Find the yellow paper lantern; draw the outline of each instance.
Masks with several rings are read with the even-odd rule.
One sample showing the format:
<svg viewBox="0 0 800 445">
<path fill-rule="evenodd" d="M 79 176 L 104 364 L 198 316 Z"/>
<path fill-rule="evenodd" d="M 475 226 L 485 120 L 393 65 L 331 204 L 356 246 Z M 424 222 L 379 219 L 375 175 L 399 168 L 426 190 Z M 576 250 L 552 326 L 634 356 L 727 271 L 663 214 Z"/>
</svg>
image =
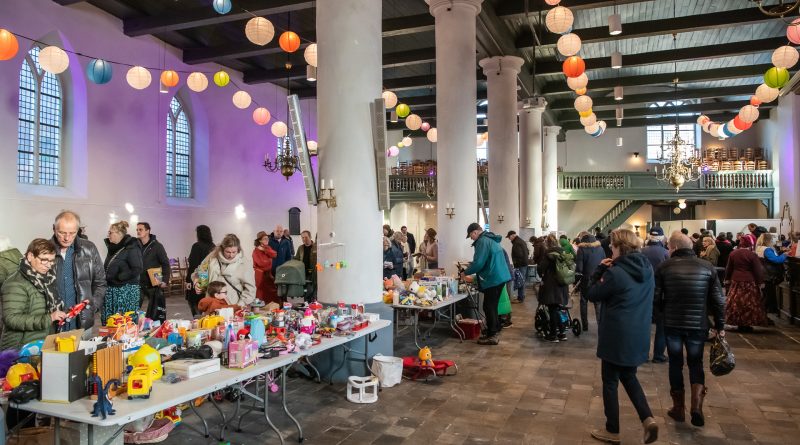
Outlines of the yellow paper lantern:
<svg viewBox="0 0 800 445">
<path fill-rule="evenodd" d="M 585 88 L 588 84 L 588 77 L 585 72 L 576 77 L 568 77 L 567 80 L 568 87 L 573 90 L 577 90 Z"/>
<path fill-rule="evenodd" d="M 245 91 L 241 90 L 235 93 L 232 98 L 233 103 L 237 108 L 242 109 L 246 109 L 251 105 L 252 101 L 250 94 Z"/>
<path fill-rule="evenodd" d="M 261 107 L 257 107 L 253 112 L 253 119 L 255 123 L 262 126 L 267 124 L 271 117 L 271 115 L 267 108 Z"/>
<path fill-rule="evenodd" d="M 762 103 L 768 103 L 774 101 L 779 95 L 779 89 L 771 87 L 765 84 L 761 84 L 756 90 L 755 95 Z"/>
<path fill-rule="evenodd" d="M 575 99 L 574 104 L 575 109 L 579 112 L 584 112 L 591 109 L 593 104 L 591 97 L 584 95 L 580 95 Z"/>
<path fill-rule="evenodd" d="M 410 113 L 410 107 L 403 103 L 399 103 L 401 104 L 396 105 L 396 112 L 398 116 L 398 117 L 403 118 L 407 117 Z"/>
<path fill-rule="evenodd" d="M 593 111 L 590 109 L 582 112 L 579 112 L 579 116 L 582 117 L 587 117 L 592 114 L 593 114 Z"/>
<path fill-rule="evenodd" d="M 304 51 L 304 58 L 309 65 L 316 67 L 318 66 L 317 53 L 317 43 L 313 43 L 308 45 Z"/>
<path fill-rule="evenodd" d="M 578 95 L 583 95 L 587 93 L 587 88 L 583 87 L 585 88 L 582 88 L 575 90 L 575 93 Z"/>
<path fill-rule="evenodd" d="M 44 71 L 54 74 L 59 74 L 65 71 L 69 65 L 69 59 L 67 53 L 63 50 L 55 46 L 49 46 L 42 49 L 40 52 L 38 60 L 40 65 Z"/>
<path fill-rule="evenodd" d="M 557 48 L 559 52 L 563 55 L 568 57 L 576 54 L 580 51 L 582 43 L 580 37 L 573 33 L 563 34 L 558 40 L 557 43 Z"/>
<path fill-rule="evenodd" d="M 395 107 L 397 104 L 398 100 L 397 96 L 394 92 L 390 91 L 385 91 L 382 93 L 382 97 L 384 100 L 386 109 L 390 109 Z"/>
<path fill-rule="evenodd" d="M 219 87 L 223 87 L 227 85 L 230 81 L 230 77 L 227 72 L 221 70 L 214 74 L 214 75 L 213 79 L 215 84 Z"/>
<path fill-rule="evenodd" d="M 561 6 L 556 6 L 547 13 L 545 22 L 547 29 L 551 32 L 558 34 L 566 33 L 572 27 L 574 19 L 572 12 L 568 8 Z"/>
<path fill-rule="evenodd" d="M 282 138 L 286 136 L 288 132 L 287 125 L 281 121 L 276 121 L 271 127 L 271 133 L 276 137 Z"/>
<path fill-rule="evenodd" d="M 146 68 L 139 66 L 134 66 L 128 70 L 126 75 L 126 79 L 128 83 L 131 87 L 135 89 L 140 90 L 147 88 L 150 84 L 152 80 L 152 77 L 150 73 Z"/>
<path fill-rule="evenodd" d="M 404 148 L 405 146 L 405 145 L 402 141 L 400 142 L 399 142 L 395 145 L 399 148 Z"/>
<path fill-rule="evenodd" d="M 175 87 L 179 82 L 179 76 L 177 72 L 173 70 L 167 70 L 163 71 L 160 77 L 161 82 L 167 87 Z"/>
<path fill-rule="evenodd" d="M 421 127 L 422 121 L 419 115 L 413 114 L 409 114 L 405 119 L 405 124 L 407 128 L 413 131 L 417 130 Z"/>
<path fill-rule="evenodd" d="M 432 127 L 427 131 L 426 136 L 429 141 L 433 143 L 436 143 L 438 139 L 438 134 L 437 129 L 436 127 Z"/>
<path fill-rule="evenodd" d="M 19 48 L 18 40 L 16 38 L 12 33 L 4 29 L 0 29 L 0 61 L 9 60 L 16 56 Z"/>
<path fill-rule="evenodd" d="M 268 20 L 262 17 L 254 17 L 247 22 L 245 29 L 245 33 L 248 40 L 257 45 L 263 46 L 270 42 L 274 36 L 275 33 L 273 24 Z"/>
<path fill-rule="evenodd" d="M 195 92 L 201 92 L 205 90 L 208 86 L 208 80 L 206 75 L 202 73 L 198 72 L 192 72 L 187 78 L 187 85 L 189 89 Z"/>
</svg>

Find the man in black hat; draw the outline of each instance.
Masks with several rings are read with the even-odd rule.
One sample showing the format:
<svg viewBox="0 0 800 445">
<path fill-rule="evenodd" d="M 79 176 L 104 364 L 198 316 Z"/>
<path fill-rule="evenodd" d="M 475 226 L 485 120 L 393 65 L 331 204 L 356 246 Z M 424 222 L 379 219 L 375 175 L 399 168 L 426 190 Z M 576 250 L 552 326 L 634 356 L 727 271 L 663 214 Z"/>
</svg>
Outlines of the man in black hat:
<svg viewBox="0 0 800 445">
<path fill-rule="evenodd" d="M 512 230 L 507 233 L 507 238 L 511 241 L 512 245 L 511 258 L 514 269 L 514 282 L 517 292 L 517 298 L 511 301 L 513 303 L 522 303 L 525 298 L 525 280 L 527 276 L 527 263 L 529 255 L 529 250 L 526 242 Z"/>
</svg>

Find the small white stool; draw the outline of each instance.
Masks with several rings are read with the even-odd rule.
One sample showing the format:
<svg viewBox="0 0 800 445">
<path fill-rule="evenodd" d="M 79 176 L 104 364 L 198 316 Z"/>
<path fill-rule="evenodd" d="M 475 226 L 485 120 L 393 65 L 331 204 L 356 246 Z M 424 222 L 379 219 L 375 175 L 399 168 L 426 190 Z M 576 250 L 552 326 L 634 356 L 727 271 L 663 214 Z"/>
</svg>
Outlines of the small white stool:
<svg viewBox="0 0 800 445">
<path fill-rule="evenodd" d="M 368 403 L 375 403 L 378 399 L 378 391 L 379 379 L 374 376 L 363 377 L 353 376 L 348 377 L 347 392 L 347 398 L 350 402 L 363 404 Z"/>
</svg>

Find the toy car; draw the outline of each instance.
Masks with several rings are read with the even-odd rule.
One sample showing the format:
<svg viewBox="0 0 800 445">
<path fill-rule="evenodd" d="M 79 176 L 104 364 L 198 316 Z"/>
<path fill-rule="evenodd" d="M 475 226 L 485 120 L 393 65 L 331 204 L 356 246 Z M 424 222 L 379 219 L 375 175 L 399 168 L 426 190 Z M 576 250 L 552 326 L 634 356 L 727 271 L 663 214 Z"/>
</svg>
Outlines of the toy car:
<svg viewBox="0 0 800 445">
<path fill-rule="evenodd" d="M 128 399 L 130 400 L 134 398 L 142 398 L 149 399 L 152 389 L 152 379 L 150 369 L 145 365 L 140 365 L 132 370 L 128 378 L 127 389 Z"/>
</svg>

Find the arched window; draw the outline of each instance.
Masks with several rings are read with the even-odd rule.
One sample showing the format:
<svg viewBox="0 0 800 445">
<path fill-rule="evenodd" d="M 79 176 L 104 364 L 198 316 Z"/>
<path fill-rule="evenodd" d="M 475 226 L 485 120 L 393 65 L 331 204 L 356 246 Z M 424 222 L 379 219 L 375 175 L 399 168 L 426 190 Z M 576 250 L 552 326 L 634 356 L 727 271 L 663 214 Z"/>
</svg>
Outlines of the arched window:
<svg viewBox="0 0 800 445">
<path fill-rule="evenodd" d="M 167 119 L 166 166 L 166 189 L 168 197 L 192 198 L 191 158 L 192 154 L 191 133 L 189 123 L 183 106 L 176 96 L 171 101 Z"/>
<path fill-rule="evenodd" d="M 38 59 L 41 48 L 34 46 L 25 57 L 20 71 L 19 92 L 17 179 L 19 183 L 55 186 L 62 185 L 61 165 L 62 149 L 62 121 L 63 99 L 60 79 L 56 75 L 43 71 L 38 63 Z"/>
</svg>

